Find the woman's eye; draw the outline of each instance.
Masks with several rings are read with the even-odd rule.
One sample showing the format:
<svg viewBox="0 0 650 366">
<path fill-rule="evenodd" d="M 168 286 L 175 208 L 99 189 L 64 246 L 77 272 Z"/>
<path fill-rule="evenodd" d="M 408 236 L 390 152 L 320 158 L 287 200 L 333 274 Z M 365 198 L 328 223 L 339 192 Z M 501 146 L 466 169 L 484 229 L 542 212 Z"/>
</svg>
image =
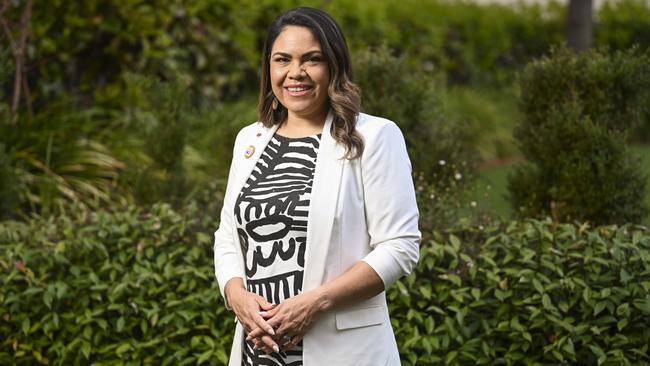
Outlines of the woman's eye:
<svg viewBox="0 0 650 366">
<path fill-rule="evenodd" d="M 312 57 L 308 59 L 307 58 L 307 63 L 311 65 L 314 65 L 322 62 L 324 60 L 320 57 Z"/>
<path fill-rule="evenodd" d="M 282 64 L 285 64 L 289 62 L 289 59 L 284 57 L 279 57 L 275 59 L 275 62 Z"/>
</svg>

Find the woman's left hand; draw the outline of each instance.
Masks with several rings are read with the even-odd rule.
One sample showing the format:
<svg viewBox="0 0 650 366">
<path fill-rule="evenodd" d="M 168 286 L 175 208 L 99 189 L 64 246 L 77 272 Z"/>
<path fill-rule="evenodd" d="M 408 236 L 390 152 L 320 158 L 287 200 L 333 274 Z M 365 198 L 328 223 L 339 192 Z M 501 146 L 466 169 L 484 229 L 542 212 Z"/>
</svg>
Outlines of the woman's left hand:
<svg viewBox="0 0 650 366">
<path fill-rule="evenodd" d="M 271 310 L 261 315 L 266 319 L 268 324 L 275 328 L 275 336 L 273 337 L 280 346 L 283 351 L 287 351 L 298 344 L 321 312 L 327 308 L 327 302 L 321 299 L 316 291 L 310 291 L 287 299 Z M 260 337 L 267 333 L 259 328 L 249 332 L 249 339 L 255 339 L 256 343 L 261 344 Z"/>
</svg>

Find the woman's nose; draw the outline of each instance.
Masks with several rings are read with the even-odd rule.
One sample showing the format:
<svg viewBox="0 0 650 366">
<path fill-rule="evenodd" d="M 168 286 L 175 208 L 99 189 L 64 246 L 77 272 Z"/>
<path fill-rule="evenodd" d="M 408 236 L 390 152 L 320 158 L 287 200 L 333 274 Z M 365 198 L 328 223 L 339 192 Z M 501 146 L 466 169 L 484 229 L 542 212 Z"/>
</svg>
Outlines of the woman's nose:
<svg viewBox="0 0 650 366">
<path fill-rule="evenodd" d="M 296 62 L 293 62 L 291 66 L 289 72 L 289 77 L 293 79 L 299 79 L 304 77 L 305 76 L 305 72 L 304 65 L 300 63 Z"/>
</svg>

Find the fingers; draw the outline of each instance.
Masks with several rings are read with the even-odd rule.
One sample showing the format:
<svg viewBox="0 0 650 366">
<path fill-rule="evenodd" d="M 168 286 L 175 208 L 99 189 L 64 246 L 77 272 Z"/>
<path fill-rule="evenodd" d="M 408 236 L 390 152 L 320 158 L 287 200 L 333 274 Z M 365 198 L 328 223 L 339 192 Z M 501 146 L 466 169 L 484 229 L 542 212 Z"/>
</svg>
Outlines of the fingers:
<svg viewBox="0 0 650 366">
<path fill-rule="evenodd" d="M 267 311 L 271 310 L 276 307 L 276 304 L 271 303 L 267 301 L 263 297 L 259 296 L 261 297 L 258 297 L 257 301 L 259 305 L 262 310 Z"/>
<path fill-rule="evenodd" d="M 259 338 L 265 334 L 266 334 L 266 332 L 260 328 L 256 328 L 249 332 L 246 338 L 246 340 L 250 340 L 252 339 Z"/>
<path fill-rule="evenodd" d="M 272 336 L 276 334 L 272 326 L 258 313 L 256 313 L 253 317 L 255 324 L 259 328 Z M 252 330 L 255 327 L 251 327 Z"/>
<path fill-rule="evenodd" d="M 254 345 L 254 349 L 262 350 L 264 352 L 268 354 L 275 352 L 279 352 L 280 349 L 276 342 L 268 335 L 265 335 L 260 338 L 252 338 L 252 342 Z"/>
<path fill-rule="evenodd" d="M 293 348 L 298 345 L 301 340 L 303 339 L 304 335 L 305 334 L 301 334 L 299 335 L 294 335 L 293 337 L 289 337 L 285 336 L 288 341 L 282 345 L 281 349 L 285 352 Z"/>
</svg>

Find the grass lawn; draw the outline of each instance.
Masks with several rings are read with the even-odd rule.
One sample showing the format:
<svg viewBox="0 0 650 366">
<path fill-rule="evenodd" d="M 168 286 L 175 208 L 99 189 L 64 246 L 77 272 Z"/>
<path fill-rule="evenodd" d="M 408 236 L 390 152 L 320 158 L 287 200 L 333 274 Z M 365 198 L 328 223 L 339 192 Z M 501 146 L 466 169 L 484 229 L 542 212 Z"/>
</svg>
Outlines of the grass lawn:
<svg viewBox="0 0 650 366">
<path fill-rule="evenodd" d="M 511 163 L 508 163 L 481 171 L 478 175 L 472 194 L 473 199 L 480 205 L 482 209 L 502 218 L 509 218 L 514 214 L 506 197 L 507 193 L 507 176 L 512 171 L 515 164 Z M 646 175 L 650 178 L 650 145 L 634 146 L 632 152 L 642 159 Z M 646 190 L 646 202 L 650 208 L 650 180 Z M 650 215 L 644 221 L 645 226 L 650 226 Z"/>
</svg>

